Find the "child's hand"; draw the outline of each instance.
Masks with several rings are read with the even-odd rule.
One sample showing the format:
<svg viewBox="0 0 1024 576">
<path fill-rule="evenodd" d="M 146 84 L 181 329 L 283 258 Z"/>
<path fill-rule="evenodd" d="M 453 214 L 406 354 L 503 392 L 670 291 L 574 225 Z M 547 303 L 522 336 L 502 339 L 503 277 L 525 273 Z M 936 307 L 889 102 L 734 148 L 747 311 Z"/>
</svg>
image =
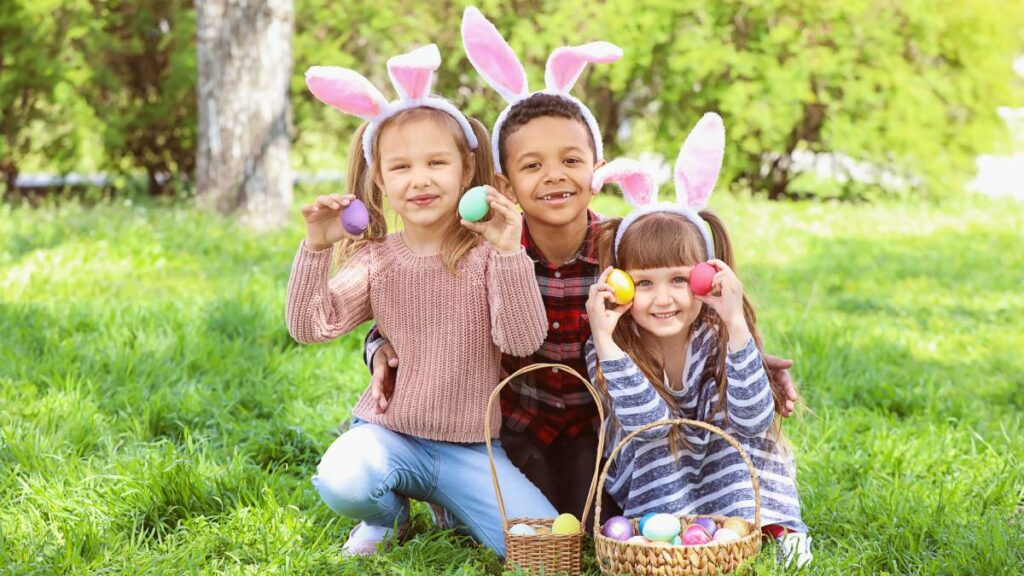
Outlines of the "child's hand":
<svg viewBox="0 0 1024 576">
<path fill-rule="evenodd" d="M 471 222 L 463 219 L 460 223 L 471 231 L 481 234 L 495 249 L 499 254 L 508 255 L 520 251 L 522 239 L 522 217 L 511 201 L 492 187 L 486 185 L 487 192 L 487 201 L 492 215 L 488 220 L 479 222 Z"/>
<path fill-rule="evenodd" d="M 734 340 L 736 345 L 742 347 L 750 337 L 743 310 L 743 286 L 733 270 L 724 262 L 718 259 L 712 259 L 707 262 L 717 270 L 712 282 L 712 288 L 709 294 L 702 296 L 694 295 L 696 299 L 711 307 L 726 324 L 730 335 L 730 350 L 732 351 Z"/>
<path fill-rule="evenodd" d="M 306 247 L 311 250 L 316 251 L 325 249 L 345 238 L 353 239 L 358 238 L 345 231 L 340 218 L 343 209 L 349 205 L 356 197 L 350 194 L 346 195 L 333 194 L 325 196 L 319 196 L 313 203 L 302 206 L 301 213 L 306 224 L 307 232 Z"/>
<path fill-rule="evenodd" d="M 604 270 L 595 284 L 591 285 L 589 292 L 589 297 L 586 303 L 587 314 L 596 346 L 600 348 L 601 344 L 610 342 L 612 334 L 620 318 L 631 308 L 632 302 L 622 305 L 617 305 L 612 287 L 606 283 L 607 278 L 613 268 L 609 267 Z M 614 307 L 608 308 L 609 302 Z"/>
</svg>

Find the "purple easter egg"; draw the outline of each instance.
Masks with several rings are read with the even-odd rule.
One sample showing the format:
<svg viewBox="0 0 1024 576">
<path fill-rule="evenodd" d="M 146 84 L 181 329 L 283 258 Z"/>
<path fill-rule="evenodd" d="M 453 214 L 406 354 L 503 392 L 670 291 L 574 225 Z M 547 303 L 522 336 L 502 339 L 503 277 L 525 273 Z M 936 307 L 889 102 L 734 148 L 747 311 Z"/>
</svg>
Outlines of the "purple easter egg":
<svg viewBox="0 0 1024 576">
<path fill-rule="evenodd" d="M 634 533 L 631 521 L 623 516 L 615 516 L 608 519 L 603 526 L 601 531 L 602 535 L 615 540 L 624 541 L 634 536 Z"/>
<path fill-rule="evenodd" d="M 698 525 L 704 528 L 708 535 L 713 536 L 717 530 L 717 526 L 714 520 L 710 518 L 705 517 L 701 517 L 694 520 L 693 524 Z"/>
<path fill-rule="evenodd" d="M 682 545 L 701 545 L 706 544 L 711 541 L 711 537 L 707 533 L 704 528 L 698 525 L 689 525 L 681 537 Z"/>
<path fill-rule="evenodd" d="M 350 234 L 356 236 L 363 234 L 366 230 L 369 223 L 369 213 L 364 203 L 357 199 L 353 199 L 347 207 L 343 211 L 341 217 L 342 224 L 345 230 Z"/>
</svg>

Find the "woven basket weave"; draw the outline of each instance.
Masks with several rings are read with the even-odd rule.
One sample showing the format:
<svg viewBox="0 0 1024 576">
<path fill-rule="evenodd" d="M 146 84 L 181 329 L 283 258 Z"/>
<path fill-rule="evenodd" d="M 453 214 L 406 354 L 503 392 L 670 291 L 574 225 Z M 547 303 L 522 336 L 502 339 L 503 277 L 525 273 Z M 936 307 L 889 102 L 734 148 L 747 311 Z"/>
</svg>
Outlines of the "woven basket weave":
<svg viewBox="0 0 1024 576">
<path fill-rule="evenodd" d="M 595 400 L 601 423 L 604 419 L 603 406 L 589 382 L 570 367 L 561 364 L 537 363 L 524 367 L 506 378 L 493 390 L 488 401 L 484 425 L 490 469 L 502 521 L 506 552 L 505 569 L 510 570 L 523 570 L 534 576 L 542 575 L 567 574 L 574 576 L 580 575 L 581 552 L 584 533 L 582 527 L 586 525 L 587 514 L 594 499 L 604 444 L 604 427 L 599 434 L 594 474 L 581 518 L 579 533 L 568 535 L 558 535 L 550 533 L 554 518 L 507 518 L 493 457 L 491 431 L 491 416 L 494 402 L 503 388 L 517 377 L 528 372 L 543 369 L 557 369 L 570 374 L 582 382 Z M 521 536 L 510 535 L 509 528 L 519 522 L 547 531 L 541 534 Z"/>
<path fill-rule="evenodd" d="M 626 444 L 640 433 L 655 427 L 674 425 L 689 425 L 706 429 L 722 437 L 739 452 L 750 473 L 755 500 L 755 519 L 753 523 L 747 522 L 751 533 L 738 539 L 725 542 L 716 542 L 695 546 L 667 546 L 639 543 L 628 543 L 603 536 L 600 532 L 601 503 L 598 499 L 594 517 L 594 537 L 597 561 L 604 574 L 644 576 L 691 576 L 721 574 L 734 571 L 739 565 L 757 555 L 761 547 L 761 502 L 757 474 L 747 454 L 735 439 L 717 427 L 703 422 L 685 419 L 674 419 L 655 422 L 641 427 L 624 438 L 615 448 L 604 466 L 598 486 L 598 494 L 603 489 L 611 463 Z M 681 515 L 680 519 L 684 527 L 699 516 Z M 631 519 L 635 533 L 639 533 L 637 519 Z M 719 523 L 726 517 L 710 516 Z"/>
</svg>

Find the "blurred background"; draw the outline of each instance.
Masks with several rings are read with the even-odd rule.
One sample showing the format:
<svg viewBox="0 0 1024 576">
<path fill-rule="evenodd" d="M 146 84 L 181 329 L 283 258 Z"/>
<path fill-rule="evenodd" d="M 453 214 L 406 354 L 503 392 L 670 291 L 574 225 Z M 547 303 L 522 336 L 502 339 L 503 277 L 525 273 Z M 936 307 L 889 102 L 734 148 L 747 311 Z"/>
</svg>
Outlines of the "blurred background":
<svg viewBox="0 0 1024 576">
<path fill-rule="evenodd" d="M 734 190 L 773 199 L 836 198 L 855 202 L 883 197 L 940 199 L 973 191 L 1020 196 L 1024 183 L 1024 4 L 1016 0 L 908 1 L 856 0 L 728 0 L 488 1 L 478 3 L 524 61 L 532 86 L 541 86 L 544 62 L 554 47 L 605 38 L 624 48 L 625 58 L 612 65 L 589 66 L 575 91 L 597 115 L 610 156 L 627 154 L 658 164 L 673 153 L 702 111 L 715 110 L 725 118 L 728 132 L 724 182 Z M 461 48 L 459 25 L 465 2 L 274 0 L 265 2 L 158 0 L 0 0 L 0 173 L 5 196 L 29 198 L 101 188 L 105 194 L 138 194 L 175 197 L 218 196 L 209 204 L 223 212 L 260 210 L 271 224 L 287 217 L 294 181 L 300 186 L 343 182 L 347 145 L 357 122 L 315 101 L 304 87 L 303 72 L 311 65 L 351 66 L 371 79 L 389 99 L 395 97 L 385 72 L 386 58 L 432 41 L 440 46 L 443 62 L 434 89 L 489 125 L 504 104 L 472 70 Z M 229 163 L 251 164 L 271 147 L 279 160 L 225 177 Z M 246 187 L 275 200 L 254 208 L 245 202 Z M 268 111 L 273 117 L 250 129 L 233 129 Z M 233 160 L 216 152 L 222 141 L 237 149 Z"/>
</svg>

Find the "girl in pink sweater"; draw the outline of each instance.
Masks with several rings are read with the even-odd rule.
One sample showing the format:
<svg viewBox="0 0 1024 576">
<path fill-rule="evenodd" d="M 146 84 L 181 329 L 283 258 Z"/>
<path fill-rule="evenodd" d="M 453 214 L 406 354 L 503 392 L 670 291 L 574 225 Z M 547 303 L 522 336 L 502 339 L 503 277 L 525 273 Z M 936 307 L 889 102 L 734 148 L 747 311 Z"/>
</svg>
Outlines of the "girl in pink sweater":
<svg viewBox="0 0 1024 576">
<path fill-rule="evenodd" d="M 527 356 L 539 347 L 546 337 L 546 318 L 532 263 L 520 245 L 522 220 L 511 201 L 494 191 L 490 155 L 475 152 L 488 139 L 484 127 L 441 98 L 429 96 L 430 80 L 440 61 L 436 46 L 430 45 L 388 61 L 389 73 L 401 97 L 390 104 L 363 76 L 342 68 L 314 67 L 307 72 L 307 85 L 316 97 L 335 108 L 367 119 L 353 140 L 348 177 L 348 194 L 323 196 L 301 209 L 308 233 L 297 254 L 289 281 L 286 316 L 289 332 L 298 342 L 309 343 L 333 340 L 372 318 L 404 358 L 388 412 L 377 415 L 368 389 L 353 410 L 353 426 L 330 445 L 312 481 L 325 503 L 338 513 L 361 520 L 342 549 L 348 554 L 372 554 L 380 543 L 400 534 L 408 519 L 409 497 L 446 508 L 477 540 L 504 556 L 503 532 L 484 447 L 484 420 L 487 398 L 499 381 L 501 353 Z M 510 517 L 554 517 L 556 512 L 540 492 L 512 465 L 498 444 L 495 451 L 496 466 Z M 460 221 L 456 208 L 466 188 L 486 185 L 491 217 L 481 222 Z M 385 200 L 401 219 L 403 229 L 388 235 L 383 208 Z M 357 200 L 365 205 L 369 216 L 365 232 L 358 233 Z M 501 418 L 495 405 L 491 433 L 497 437 Z M 339 272 L 330 278 L 332 255 L 342 264 Z"/>
</svg>

